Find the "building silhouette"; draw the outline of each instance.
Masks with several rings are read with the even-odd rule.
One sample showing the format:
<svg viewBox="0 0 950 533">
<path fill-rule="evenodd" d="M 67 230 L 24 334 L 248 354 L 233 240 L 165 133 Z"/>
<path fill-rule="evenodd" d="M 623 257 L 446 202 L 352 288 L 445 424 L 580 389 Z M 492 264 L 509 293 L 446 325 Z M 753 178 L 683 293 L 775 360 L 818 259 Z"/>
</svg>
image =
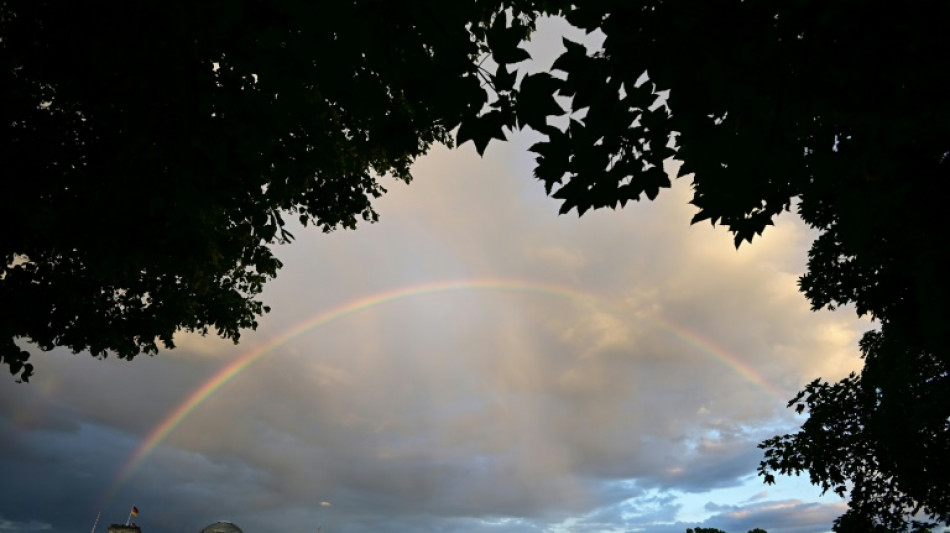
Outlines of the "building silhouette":
<svg viewBox="0 0 950 533">
<path fill-rule="evenodd" d="M 226 521 L 219 521 L 202 528 L 199 533 L 243 533 L 243 530 L 233 523 Z M 108 529 L 108 533 L 142 533 L 141 528 L 134 524 L 127 525 L 125 524 L 111 524 Z"/>
<path fill-rule="evenodd" d="M 129 525 L 121 524 L 111 524 L 108 529 L 108 533 L 141 533 L 141 528 L 138 526 L 133 524 Z"/>
<path fill-rule="evenodd" d="M 220 521 L 209 525 L 202 529 L 200 533 L 244 533 L 241 529 L 233 523 L 225 521 Z"/>
</svg>

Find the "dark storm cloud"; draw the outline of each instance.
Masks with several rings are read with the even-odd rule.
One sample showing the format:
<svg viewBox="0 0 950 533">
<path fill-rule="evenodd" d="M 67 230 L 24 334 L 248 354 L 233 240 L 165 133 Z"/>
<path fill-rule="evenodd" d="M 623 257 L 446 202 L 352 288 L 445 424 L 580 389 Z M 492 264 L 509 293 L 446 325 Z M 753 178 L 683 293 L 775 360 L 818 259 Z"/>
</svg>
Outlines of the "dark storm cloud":
<svg viewBox="0 0 950 533">
<path fill-rule="evenodd" d="M 48 523 L 35 521 L 23 522 L 18 522 L 6 519 L 0 516 L 0 531 L 22 532 L 24 533 L 42 531 L 48 531 L 52 529 L 52 525 Z"/>
<path fill-rule="evenodd" d="M 127 455 L 134 443 L 131 437 L 106 428 L 81 424 L 73 431 L 61 431 L 50 429 L 24 431 L 11 427 L 7 420 L 0 423 L 0 434 L 8 452 L 0 455 L 0 469 L 3 473 L 3 481 L 0 485 L 1 517 L 6 520 L 20 524 L 10 530 L 38 528 L 40 524 L 48 524 L 52 531 L 67 531 L 86 523 L 91 527 L 107 484 L 104 473 L 113 471 L 115 458 Z"/>
<path fill-rule="evenodd" d="M 34 357 L 40 373 L 28 384 L 17 384 L 8 380 L 0 383 L 0 469 L 4 474 L 0 489 L 0 516 L 14 532 L 47 527 L 51 531 L 68 531 L 92 526 L 98 512 L 102 512 L 100 527 L 116 522 L 124 522 L 131 507 L 138 498 L 148 502 L 168 500 L 162 496 L 172 485 L 162 483 L 176 470 L 197 486 L 207 486 L 212 478 L 202 479 L 199 471 L 186 461 L 175 461 L 128 486 L 108 500 L 108 491 L 122 466 L 140 444 L 144 432 L 169 410 L 206 370 L 203 361 L 195 360 L 185 369 L 170 359 L 143 358 L 133 363 L 111 359 L 97 361 L 85 355 L 73 355 L 57 350 L 50 353 L 36 353 Z M 147 522 L 158 517 L 151 513 L 144 517 Z M 155 510 L 155 506 L 140 503 L 140 507 Z M 185 506 L 175 509 L 187 515 Z"/>
</svg>

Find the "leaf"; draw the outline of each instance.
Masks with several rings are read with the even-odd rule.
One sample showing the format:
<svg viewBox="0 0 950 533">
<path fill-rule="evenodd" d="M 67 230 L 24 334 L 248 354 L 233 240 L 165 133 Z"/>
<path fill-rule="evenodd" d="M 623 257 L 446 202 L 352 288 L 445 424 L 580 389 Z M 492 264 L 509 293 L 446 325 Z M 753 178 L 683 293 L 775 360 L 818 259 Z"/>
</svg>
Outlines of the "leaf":
<svg viewBox="0 0 950 533">
<path fill-rule="evenodd" d="M 501 46 L 492 49 L 492 56 L 495 61 L 500 64 L 512 64 L 531 59 L 531 55 L 523 48 L 519 46 L 512 46 Z"/>
<path fill-rule="evenodd" d="M 519 46 L 526 37 L 526 28 L 519 26 L 508 27 L 507 13 L 503 10 L 496 17 L 486 36 L 487 43 L 494 61 L 500 65 L 512 64 L 531 59 L 530 54 L 523 48 Z"/>
<path fill-rule="evenodd" d="M 650 201 L 654 200 L 658 195 L 661 188 L 669 188 L 671 184 L 669 177 L 662 167 L 658 166 L 654 166 L 644 171 L 640 178 L 641 186 Z"/>
<path fill-rule="evenodd" d="M 491 139 L 506 140 L 503 130 L 505 123 L 503 114 L 499 111 L 493 110 L 481 116 L 469 118 L 462 122 L 456 137 L 456 143 L 460 146 L 470 140 L 475 144 L 476 150 L 479 155 L 484 155 L 485 150 Z"/>
<path fill-rule="evenodd" d="M 496 91 L 509 91 L 513 89 L 517 76 L 517 69 L 509 70 L 505 64 L 499 64 L 495 74 L 491 80 Z"/>
<path fill-rule="evenodd" d="M 586 48 L 583 44 L 572 41 L 566 38 L 562 38 L 562 42 L 566 49 L 555 61 L 552 65 L 551 70 L 559 70 L 568 74 L 568 75 L 582 71 L 588 56 Z"/>
<path fill-rule="evenodd" d="M 538 154 L 537 163 L 533 176 L 544 183 L 546 193 L 550 195 L 555 184 L 560 184 L 562 179 L 568 170 L 570 152 L 568 135 L 555 128 L 550 128 L 548 135 L 548 140 L 539 142 L 531 146 L 528 150 Z"/>
<path fill-rule="evenodd" d="M 704 220 L 711 219 L 713 215 L 707 210 L 701 210 L 693 216 L 689 224 L 695 224 Z"/>
<path fill-rule="evenodd" d="M 567 21 L 574 26 L 583 29 L 589 33 L 600 27 L 603 21 L 604 15 L 603 11 L 585 6 L 581 7 L 579 6 L 574 8 L 564 15 Z"/>
<path fill-rule="evenodd" d="M 520 85 L 516 107 L 518 118 L 521 123 L 540 131 L 547 125 L 547 117 L 552 116 L 559 116 L 564 114 L 564 110 L 556 100 L 555 96 L 562 82 L 547 73 L 542 72 L 525 76 Z"/>
</svg>

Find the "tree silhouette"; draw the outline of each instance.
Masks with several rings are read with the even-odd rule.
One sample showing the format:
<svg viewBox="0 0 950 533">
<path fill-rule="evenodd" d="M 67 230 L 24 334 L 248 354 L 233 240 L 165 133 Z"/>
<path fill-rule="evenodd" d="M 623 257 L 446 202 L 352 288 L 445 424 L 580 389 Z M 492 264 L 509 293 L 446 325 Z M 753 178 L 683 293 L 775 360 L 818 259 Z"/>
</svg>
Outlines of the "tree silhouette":
<svg viewBox="0 0 950 533">
<path fill-rule="evenodd" d="M 329 230 L 377 218 L 370 201 L 384 192 L 381 175 L 410 180 L 409 164 L 435 143 L 472 142 L 480 154 L 507 131 L 528 127 L 541 133 L 534 175 L 567 212 L 626 205 L 630 200 L 654 199 L 670 182 L 662 163 L 673 156 L 683 162 L 679 176 L 691 176 L 698 221 L 721 224 L 733 233 L 737 247 L 761 234 L 775 216 L 793 207 L 817 233 L 800 286 L 815 309 L 852 305 L 881 325 L 862 339 L 863 371 L 835 384 L 815 381 L 790 403 L 810 415 L 799 433 L 766 441 L 761 473 L 808 471 L 814 483 L 839 493 L 851 484 L 849 518 L 893 529 L 907 528 L 915 510 L 945 522 L 950 518 L 947 478 L 950 360 L 945 341 L 948 293 L 945 252 L 950 228 L 944 205 L 950 196 L 950 105 L 942 75 L 950 50 L 950 4 L 939 2 L 896 4 L 877 1 L 597 0 L 582 2 L 509 0 L 395 4 L 374 0 L 341 3 L 228 1 L 142 3 L 107 0 L 82 3 L 0 1 L 0 160 L 7 178 L 1 195 L 0 360 L 25 381 L 33 371 L 16 339 L 127 358 L 171 344 L 178 330 L 213 331 L 234 341 L 266 308 L 255 297 L 280 266 L 268 246 L 293 238 L 283 227 L 287 215 Z M 543 14 L 560 14 L 578 28 L 607 36 L 599 52 L 565 39 L 565 50 L 547 73 L 519 74 L 517 65 L 530 57 L 521 46 Z"/>
<path fill-rule="evenodd" d="M 777 215 L 795 206 L 804 221 L 818 231 L 800 287 L 815 309 L 852 305 L 881 324 L 862 339 L 863 371 L 834 385 L 816 381 L 790 403 L 811 416 L 798 434 L 769 439 L 760 472 L 770 484 L 775 471 L 795 474 L 807 469 L 814 483 L 845 495 L 851 482 L 849 515 L 895 530 L 905 530 L 917 511 L 946 523 L 950 518 L 950 491 L 942 481 L 950 477 L 950 397 L 950 355 L 945 344 L 948 292 L 944 254 L 950 229 L 944 206 L 950 195 L 950 98 L 945 97 L 940 67 L 950 55 L 950 39 L 943 25 L 950 15 L 950 4 L 922 3 L 898 7 L 884 2 L 715 2 L 685 1 L 589 2 L 563 9 L 570 24 L 606 36 L 602 49 L 594 52 L 569 41 L 549 72 L 526 77 L 520 87 L 501 93 L 499 111 L 507 100 L 515 101 L 504 122 L 510 127 L 526 125 L 546 135 L 532 150 L 538 154 L 535 175 L 567 211 L 624 206 L 629 200 L 652 199 L 669 183 L 661 164 L 672 155 L 684 162 L 678 175 L 692 177 L 697 222 L 708 220 L 731 230 L 737 247 L 759 235 Z M 555 95 L 571 97 L 568 108 L 556 111 L 550 103 Z M 549 117 L 560 117 L 566 128 L 549 125 Z"/>
<path fill-rule="evenodd" d="M 385 192 L 381 175 L 408 182 L 410 163 L 435 143 L 451 144 L 451 131 L 487 99 L 475 60 L 485 46 L 489 16 L 502 5 L 421 1 L 405 5 L 369 0 L 323 5 L 307 1 L 260 2 L 251 0 L 174 1 L 157 4 L 108 0 L 79 3 L 41 1 L 0 3 L 0 159 L 5 177 L 0 203 L 3 229 L 0 233 L 0 361 L 24 381 L 34 370 L 14 338 L 28 339 L 44 350 L 59 346 L 128 358 L 172 345 L 176 330 L 212 331 L 235 340 L 267 309 L 255 296 L 280 267 L 269 246 L 292 239 L 284 226 L 287 215 L 329 231 L 377 218 L 370 201 Z"/>
</svg>

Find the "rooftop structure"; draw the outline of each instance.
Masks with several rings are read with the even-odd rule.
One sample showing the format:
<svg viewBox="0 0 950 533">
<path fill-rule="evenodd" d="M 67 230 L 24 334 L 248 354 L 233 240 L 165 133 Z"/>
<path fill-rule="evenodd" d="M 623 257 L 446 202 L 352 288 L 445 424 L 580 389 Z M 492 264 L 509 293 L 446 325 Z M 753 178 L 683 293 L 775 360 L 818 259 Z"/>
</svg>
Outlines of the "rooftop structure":
<svg viewBox="0 0 950 533">
<path fill-rule="evenodd" d="M 111 524 L 108 529 L 108 533 L 141 533 L 141 528 L 133 524 L 132 525 L 118 524 Z"/>
<path fill-rule="evenodd" d="M 202 529 L 200 533 L 244 533 L 241 529 L 233 523 L 225 521 L 220 521 L 209 525 Z"/>
</svg>

